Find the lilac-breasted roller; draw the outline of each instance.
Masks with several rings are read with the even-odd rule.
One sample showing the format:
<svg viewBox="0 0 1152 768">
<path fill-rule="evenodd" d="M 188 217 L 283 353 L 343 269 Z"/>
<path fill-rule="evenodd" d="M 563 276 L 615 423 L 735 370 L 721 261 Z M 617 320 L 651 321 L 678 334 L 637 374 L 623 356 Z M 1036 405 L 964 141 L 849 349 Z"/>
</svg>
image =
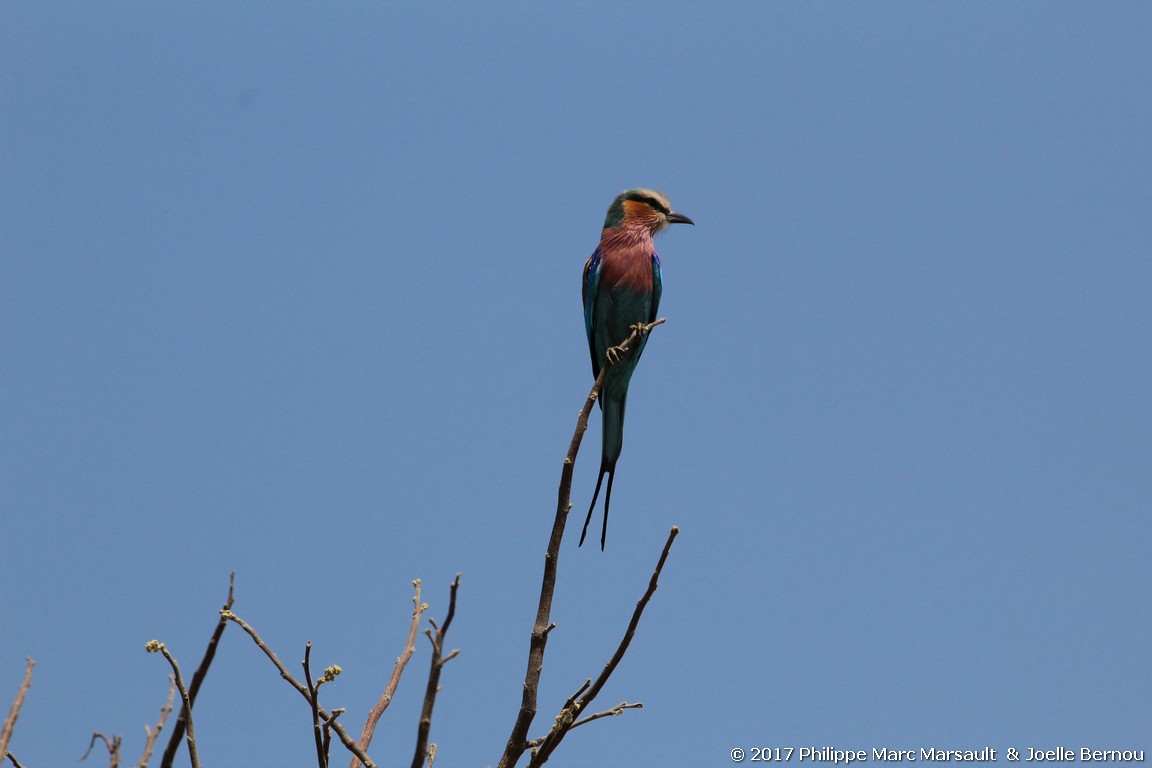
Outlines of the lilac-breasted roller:
<svg viewBox="0 0 1152 768">
<path fill-rule="evenodd" d="M 634 325 L 655 322 L 662 290 L 661 269 L 652 237 L 672 223 L 694 223 L 690 218 L 672 210 L 666 197 L 655 190 L 638 188 L 626 191 L 617 196 L 608 210 L 599 246 L 585 263 L 582 289 L 585 323 L 594 377 L 598 377 L 608 355 L 612 353 L 614 363 L 607 373 L 599 398 L 603 416 L 602 459 L 597 484 L 580 539 L 581 547 L 605 476 L 608 476 L 601 541 L 603 551 L 615 467 L 621 452 L 623 423 L 629 382 L 647 341 L 646 334 L 621 357 L 617 346 L 630 336 Z"/>
</svg>

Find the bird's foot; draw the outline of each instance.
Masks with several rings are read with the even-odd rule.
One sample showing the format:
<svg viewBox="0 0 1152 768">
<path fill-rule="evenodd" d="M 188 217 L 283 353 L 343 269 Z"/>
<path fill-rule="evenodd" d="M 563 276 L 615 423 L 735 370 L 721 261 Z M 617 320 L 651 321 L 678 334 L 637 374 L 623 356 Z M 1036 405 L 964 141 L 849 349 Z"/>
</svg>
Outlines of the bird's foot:
<svg viewBox="0 0 1152 768">
<path fill-rule="evenodd" d="M 631 325 L 629 329 L 642 335 L 650 331 L 648 324 L 641 322 Z"/>
<path fill-rule="evenodd" d="M 606 356 L 609 363 L 613 365 L 617 364 L 624 355 L 625 351 L 621 346 L 614 346 L 608 348 L 606 351 Z"/>
</svg>

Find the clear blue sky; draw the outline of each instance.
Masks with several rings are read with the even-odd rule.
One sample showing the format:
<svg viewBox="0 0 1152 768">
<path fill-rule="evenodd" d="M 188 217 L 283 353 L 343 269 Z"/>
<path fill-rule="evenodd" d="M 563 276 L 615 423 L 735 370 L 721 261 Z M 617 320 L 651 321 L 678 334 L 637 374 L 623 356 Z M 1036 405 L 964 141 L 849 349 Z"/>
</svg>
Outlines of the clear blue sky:
<svg viewBox="0 0 1152 768">
<path fill-rule="evenodd" d="M 463 580 L 433 732 L 443 766 L 495 764 L 516 713 L 561 460 L 591 380 L 580 305 L 580 274 L 612 196 L 629 186 L 656 186 L 698 224 L 661 235 L 665 314 L 634 379 L 606 553 L 565 540 L 535 735 L 611 654 L 673 523 L 683 529 L 631 651 L 601 699 L 647 706 L 575 731 L 553 759 L 556 766 L 724 766 L 732 746 L 1149 748 L 1152 717 L 1152 5 L 1119 3 L 377 5 L 4 3 L 0 8 L 0 705 L 7 708 L 29 655 L 39 662 L 12 748 L 28 767 L 72 764 L 94 730 L 124 735 L 125 762 L 134 762 L 167 691 L 167 665 L 143 649 L 155 637 L 193 668 L 236 570 L 238 611 L 293 665 L 311 639 L 315 664 L 344 667 L 323 700 L 358 727 L 402 648 L 413 578 L 422 577 L 432 616 L 443 617 L 453 574 Z M 202 759 L 214 766 L 312 766 L 307 707 L 240 632 L 228 631 L 196 710 Z M 429 656 L 424 638 L 372 751 L 386 765 L 409 760 Z M 577 465 L 573 516 L 581 519 L 595 480 L 597 424 Z"/>
</svg>

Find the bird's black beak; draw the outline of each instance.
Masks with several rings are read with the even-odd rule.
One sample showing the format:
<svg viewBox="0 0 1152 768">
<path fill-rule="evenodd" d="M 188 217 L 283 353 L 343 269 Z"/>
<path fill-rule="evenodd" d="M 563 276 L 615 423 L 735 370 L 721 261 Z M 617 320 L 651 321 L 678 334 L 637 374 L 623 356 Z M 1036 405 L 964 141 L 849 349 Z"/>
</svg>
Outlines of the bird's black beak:
<svg viewBox="0 0 1152 768">
<path fill-rule="evenodd" d="M 666 216 L 669 223 L 684 223 L 694 225 L 694 221 L 687 216 L 673 211 Z"/>
</svg>

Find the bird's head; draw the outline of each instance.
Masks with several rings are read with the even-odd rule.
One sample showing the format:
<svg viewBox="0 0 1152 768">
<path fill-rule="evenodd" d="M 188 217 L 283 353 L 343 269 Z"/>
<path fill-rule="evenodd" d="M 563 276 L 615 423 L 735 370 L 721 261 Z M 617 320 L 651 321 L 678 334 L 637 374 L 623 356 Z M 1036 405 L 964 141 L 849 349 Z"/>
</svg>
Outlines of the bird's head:
<svg viewBox="0 0 1152 768">
<path fill-rule="evenodd" d="M 605 230 L 626 227 L 641 227 L 647 229 L 652 236 L 664 229 L 670 224 L 677 223 L 695 224 L 690 218 L 672 210 L 666 196 L 656 190 L 640 188 L 636 188 L 624 192 L 617 196 L 608 210 L 604 226 Z"/>
</svg>

